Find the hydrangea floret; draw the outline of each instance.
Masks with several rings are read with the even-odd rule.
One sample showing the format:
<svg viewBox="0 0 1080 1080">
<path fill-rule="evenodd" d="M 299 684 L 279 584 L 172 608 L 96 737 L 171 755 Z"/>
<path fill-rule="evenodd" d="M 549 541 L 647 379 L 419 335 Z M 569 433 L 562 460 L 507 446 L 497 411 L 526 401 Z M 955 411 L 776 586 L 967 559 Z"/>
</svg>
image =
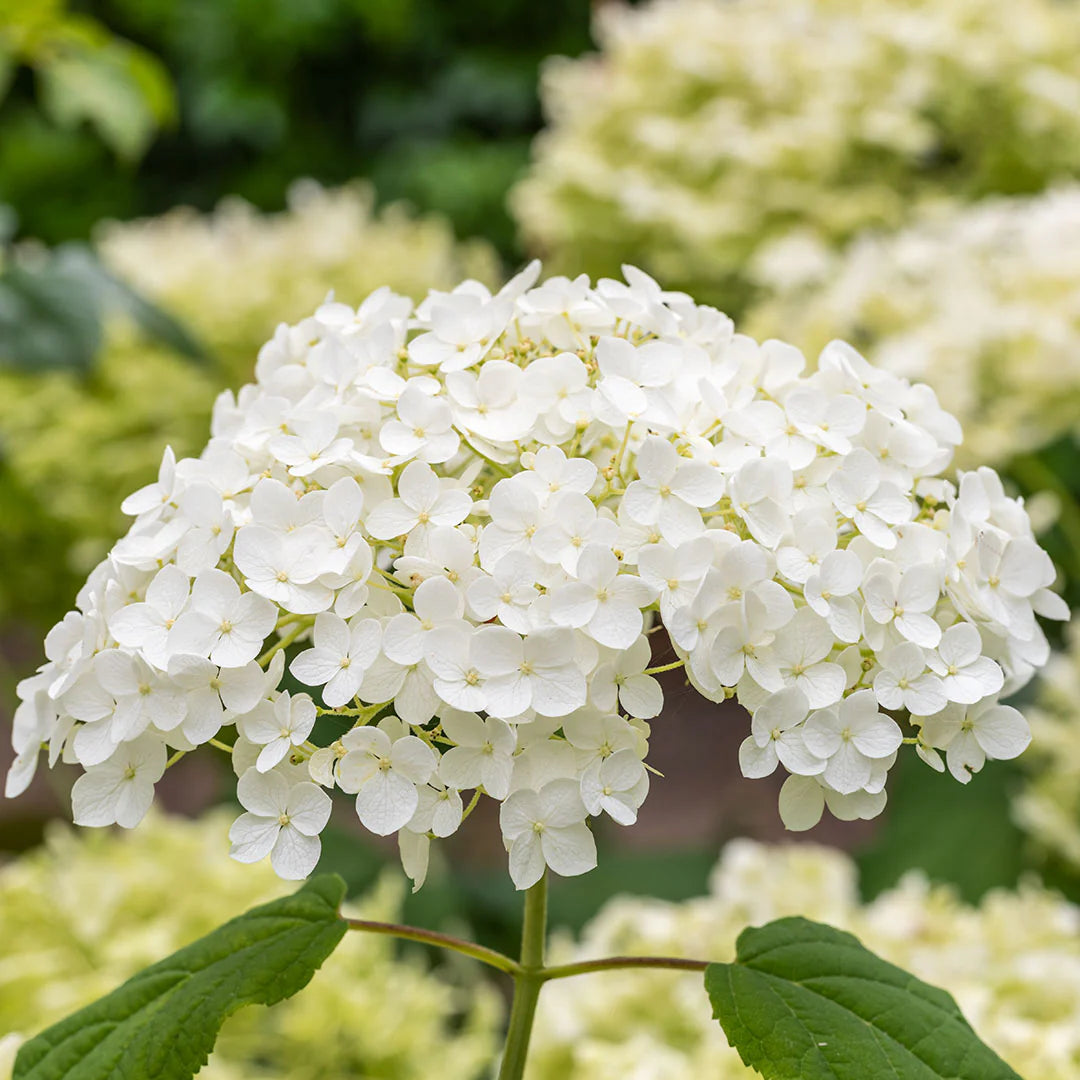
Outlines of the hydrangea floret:
<svg viewBox="0 0 1080 1080">
<path fill-rule="evenodd" d="M 1065 618 L 1050 559 L 1035 541 L 1025 510 L 989 468 L 945 478 L 961 430 L 928 388 L 876 369 L 841 341 L 827 345 L 812 373 L 795 347 L 736 334 L 730 318 L 625 266 L 625 281 L 540 277 L 534 262 L 495 294 L 473 280 L 414 304 L 384 287 L 353 308 L 332 298 L 295 326 L 281 325 L 257 357 L 256 382 L 217 400 L 209 444 L 197 460 L 165 454 L 158 480 L 124 502 L 134 522 L 45 641 L 46 665 L 20 685 L 8 796 L 27 787 L 41 754 L 83 767 L 71 795 L 77 823 L 136 826 L 169 764 L 204 744 L 230 753 L 244 810 L 229 832 L 237 860 L 269 858 L 281 877 L 303 878 L 315 867 L 335 788 L 352 797 L 361 823 L 375 835 L 397 835 L 404 868 L 419 888 L 432 844 L 456 831 L 483 796 L 497 800 L 514 885 L 527 890 L 545 874 L 581 875 L 597 863 L 590 818 L 632 825 L 649 791 L 648 740 L 664 701 L 657 675 L 677 667 L 708 702 L 735 697 L 753 716 L 739 759 L 748 777 L 786 770 L 779 811 L 790 829 L 813 827 L 826 807 L 839 818 L 872 817 L 884 807 L 886 777 L 903 744 L 965 783 L 987 758 L 1014 758 L 1030 741 L 1024 717 L 999 699 L 1024 684 L 1049 653 L 1036 616 Z"/>
</svg>

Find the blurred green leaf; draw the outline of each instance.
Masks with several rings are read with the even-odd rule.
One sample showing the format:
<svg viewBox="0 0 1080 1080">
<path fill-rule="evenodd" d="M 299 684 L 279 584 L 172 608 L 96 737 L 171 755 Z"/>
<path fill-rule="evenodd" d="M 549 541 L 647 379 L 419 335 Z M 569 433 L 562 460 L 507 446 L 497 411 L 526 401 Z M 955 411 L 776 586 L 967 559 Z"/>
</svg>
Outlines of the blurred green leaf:
<svg viewBox="0 0 1080 1080">
<path fill-rule="evenodd" d="M 37 66 L 42 106 L 53 121 L 62 127 L 73 128 L 83 121 L 89 122 L 119 157 L 132 161 L 141 157 L 158 127 L 173 117 L 173 104 L 167 76 L 158 62 L 148 55 L 119 42 L 110 42 L 98 48 L 62 53 Z"/>
<path fill-rule="evenodd" d="M 0 98 L 4 94 L 17 66 L 26 65 L 36 72 L 41 109 L 54 124 L 71 131 L 86 120 L 119 158 L 130 162 L 142 156 L 156 130 L 174 119 L 176 108 L 171 80 L 163 64 L 153 54 L 116 36 L 100 22 L 84 14 L 68 11 L 64 0 L 5 0 L 0 27 Z"/>
<path fill-rule="evenodd" d="M 5 203 L 0 203 L 0 245 L 6 245 L 14 235 L 18 226 L 18 216 L 13 207 Z M 4 265 L 0 261 L 0 266 Z"/>
<path fill-rule="evenodd" d="M 96 297 L 86 289 L 72 288 L 71 283 L 45 269 L 33 270 L 17 266 L 10 266 L 0 274 L 0 365 L 30 370 L 44 370 L 64 368 L 89 369 L 102 342 L 101 314 Z"/>
<path fill-rule="evenodd" d="M 483 235 L 504 251 L 512 248 L 515 229 L 505 204 L 507 191 L 528 163 L 529 145 L 526 139 L 504 138 L 498 141 L 481 141 L 471 137 L 462 140 L 420 141 L 400 146 L 383 154 L 371 170 L 375 185 L 383 197 L 401 197 L 418 206 L 445 214 L 452 222 L 459 236 Z"/>
<path fill-rule="evenodd" d="M 281 209 L 289 183 L 304 175 L 333 186 L 361 176 L 374 180 L 383 201 L 407 200 L 422 209 L 449 213 L 459 236 L 484 235 L 514 262 L 519 258 L 514 227 L 503 204 L 507 188 L 528 160 L 529 139 L 542 123 L 536 86 L 538 64 L 549 53 L 576 54 L 589 47 L 589 5 L 563 0 L 542 7 L 517 0 L 154 0 L 77 0 L 81 18 L 160 57 L 176 81 L 179 123 L 156 138 L 136 170 L 105 148 L 94 125 L 83 120 L 70 129 L 47 125 L 56 143 L 32 127 L 27 111 L 45 127 L 28 79 L 19 79 L 0 114 L 0 196 L 17 204 L 22 233 L 54 243 L 89 236 L 97 219 L 155 215 L 180 202 L 207 210 L 226 192 L 239 194 L 267 210 Z M 32 10 L 49 4 L 74 19 L 57 0 L 0 0 Z"/>
<path fill-rule="evenodd" d="M 86 289 L 96 297 L 102 313 L 112 312 L 126 314 L 150 340 L 161 344 L 190 359 L 206 360 L 207 352 L 184 325 L 165 311 L 150 302 L 126 283 L 109 272 L 84 245 L 70 244 L 57 249 L 54 261 L 54 272 L 72 283 L 73 287 Z"/>
<path fill-rule="evenodd" d="M 14 76 L 16 66 L 13 55 L 4 47 L 4 43 L 0 39 L 0 104 L 7 94 Z"/>
<path fill-rule="evenodd" d="M 40 264 L 11 262 L 0 274 L 0 365 L 26 370 L 89 369 L 103 344 L 103 321 L 109 313 L 125 314 L 150 338 L 191 359 L 204 359 L 206 354 L 197 341 L 177 320 L 151 303 L 105 270 L 90 251 L 81 245 L 65 245 Z"/>
</svg>

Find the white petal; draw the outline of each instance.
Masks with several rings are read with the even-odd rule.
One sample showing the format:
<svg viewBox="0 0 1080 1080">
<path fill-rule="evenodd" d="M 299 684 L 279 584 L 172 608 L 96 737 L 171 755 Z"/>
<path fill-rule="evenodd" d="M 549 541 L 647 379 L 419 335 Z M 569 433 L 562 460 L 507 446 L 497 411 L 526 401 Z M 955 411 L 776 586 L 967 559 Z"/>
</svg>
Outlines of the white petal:
<svg viewBox="0 0 1080 1080">
<path fill-rule="evenodd" d="M 278 772 L 260 773 L 255 767 L 247 769 L 238 780 L 237 789 L 237 796 L 244 808 L 254 814 L 275 819 L 286 810 L 289 791 L 288 781 Z"/>
<path fill-rule="evenodd" d="M 724 493 L 725 483 L 723 475 L 713 466 L 701 463 L 690 463 L 679 466 L 670 490 L 675 494 L 694 507 L 704 508 L 714 505 Z"/>
<path fill-rule="evenodd" d="M 801 730 L 793 730 L 787 732 L 775 742 L 775 750 L 781 764 L 791 773 L 806 776 L 820 775 L 826 768 L 826 760 L 812 753 L 808 748 Z"/>
<path fill-rule="evenodd" d="M 119 781 L 114 772 L 103 767 L 85 773 L 76 780 L 73 786 L 71 795 L 74 823 L 85 826 L 98 827 L 113 824 L 116 820 Z"/>
<path fill-rule="evenodd" d="M 426 878 L 429 860 L 430 840 L 426 834 L 417 833 L 404 829 L 398 832 L 399 853 L 404 871 L 413 882 L 413 893 L 421 888 Z"/>
<path fill-rule="evenodd" d="M 975 718 L 974 737 L 989 758 L 1006 760 L 1014 758 L 1023 752 L 1031 742 L 1030 728 L 1024 716 L 1012 706 L 996 705 L 981 710 Z"/>
<path fill-rule="evenodd" d="M 659 682 L 651 676 L 641 674 L 625 679 L 619 688 L 618 699 L 625 711 L 631 716 L 641 719 L 651 719 L 659 715 L 663 707 L 663 693 Z"/>
<path fill-rule="evenodd" d="M 805 831 L 815 826 L 820 820 L 824 807 L 824 797 L 821 786 L 812 778 L 800 776 L 790 776 L 782 786 L 779 797 L 779 813 L 786 828 L 792 831 Z"/>
<path fill-rule="evenodd" d="M 740 768 L 743 776 L 747 778 L 760 778 L 770 775 L 775 771 L 778 761 L 774 742 L 770 739 L 762 748 L 758 745 L 752 736 L 748 736 L 740 745 L 738 756 Z"/>
<path fill-rule="evenodd" d="M 229 837 L 232 844 L 230 856 L 238 861 L 245 863 L 255 863 L 270 853 L 274 846 L 281 827 L 276 817 L 266 817 L 248 813 L 244 813 L 234 821 L 229 831 Z"/>
<path fill-rule="evenodd" d="M 317 836 L 308 836 L 288 826 L 281 829 L 271 852 L 271 865 L 278 876 L 286 880 L 301 880 L 307 877 L 318 863 L 321 851 L 321 842 Z"/>
<path fill-rule="evenodd" d="M 356 811 L 363 825 L 377 835 L 388 835 L 404 827 L 412 817 L 415 812 L 419 799 L 415 784 L 392 770 L 376 770 L 372 776 L 365 781 L 356 799 Z"/>
<path fill-rule="evenodd" d="M 365 523 L 368 533 L 377 539 L 388 540 L 408 533 L 418 524 L 418 517 L 416 512 L 399 499 L 388 499 L 372 508 Z"/>
<path fill-rule="evenodd" d="M 860 753 L 867 757 L 876 759 L 886 757 L 898 750 L 903 740 L 903 734 L 898 725 L 889 717 L 879 714 L 878 720 L 862 730 L 855 729 L 852 738 L 852 742 Z"/>
<path fill-rule="evenodd" d="M 544 860 L 553 871 L 565 877 L 583 874 L 593 869 L 597 864 L 597 855 L 595 841 L 592 833 L 584 823 L 561 827 L 549 827 L 539 834 L 541 848 Z"/>
<path fill-rule="evenodd" d="M 391 753 L 391 758 L 394 770 L 416 784 L 426 784 L 436 768 L 437 760 L 429 746 L 416 736 L 407 736 L 394 742 Z"/>
<path fill-rule="evenodd" d="M 509 851 L 509 872 L 517 890 L 526 890 L 539 881 L 545 871 L 545 861 L 538 834 L 529 831 L 520 833 L 511 843 Z"/>
<path fill-rule="evenodd" d="M 340 671 L 343 654 L 332 653 L 326 649 L 312 648 L 299 653 L 290 664 L 290 673 L 306 686 L 320 686 L 326 683 Z"/>
<path fill-rule="evenodd" d="M 838 750 L 829 758 L 824 774 L 824 779 L 841 794 L 847 794 L 862 788 L 870 780 L 871 768 L 869 760 L 860 753 L 851 741 L 843 740 Z"/>
<path fill-rule="evenodd" d="M 842 667 L 837 664 L 825 662 L 815 664 L 796 678 L 796 684 L 802 689 L 811 708 L 823 708 L 834 704 L 842 696 L 846 681 L 846 676 Z"/>
</svg>

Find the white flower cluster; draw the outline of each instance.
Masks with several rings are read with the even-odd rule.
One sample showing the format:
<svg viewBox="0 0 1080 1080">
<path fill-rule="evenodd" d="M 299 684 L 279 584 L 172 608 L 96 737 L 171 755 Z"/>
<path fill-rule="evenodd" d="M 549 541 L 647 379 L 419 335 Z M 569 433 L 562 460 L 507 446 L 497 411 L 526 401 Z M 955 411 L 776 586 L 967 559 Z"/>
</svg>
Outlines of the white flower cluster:
<svg viewBox="0 0 1080 1080">
<path fill-rule="evenodd" d="M 552 264 L 599 274 L 628 259 L 701 298 L 732 307 L 755 277 L 752 258 L 765 242 L 796 232 L 833 245 L 868 227 L 897 228 L 919 204 L 1041 188 L 1080 169 L 1080 74 L 1074 59 L 1080 47 L 1080 14 L 1074 4 L 1043 0 L 1017 0 L 1006 22 L 994 0 L 656 0 L 640 4 L 598 4 L 595 33 L 600 52 L 577 59 L 552 58 L 543 71 L 542 94 L 549 127 L 537 139 L 532 169 L 513 192 L 512 205 L 525 239 Z"/>
<path fill-rule="evenodd" d="M 950 888 L 931 885 L 915 872 L 868 903 L 860 903 L 856 867 L 848 855 L 810 844 L 768 846 L 739 839 L 726 845 L 705 895 L 677 903 L 623 896 L 608 903 L 583 931 L 579 942 L 555 941 L 552 963 L 576 962 L 619 954 L 684 956 L 725 961 L 734 959 L 736 938 L 745 927 L 796 914 L 850 930 L 873 952 L 952 994 L 976 1032 L 1022 1076 L 1044 1080 L 1080 1080 L 1080 908 L 1029 879 L 1016 890 L 993 890 L 976 906 L 963 903 Z M 752 1080 L 760 1075 L 742 1062 L 713 1017 L 698 974 L 636 970 L 601 972 L 584 979 L 558 979 L 546 987 L 540 1001 L 529 1067 L 531 1080 L 684 1080 L 688 1077 Z"/>
<path fill-rule="evenodd" d="M 1080 187 L 1074 183 L 1031 198 L 990 199 L 967 207 L 942 208 L 894 235 L 864 235 L 835 255 L 819 247 L 779 243 L 761 261 L 761 276 L 771 295 L 746 317 L 751 333 L 767 334 L 779 326 L 790 339 L 811 350 L 836 335 L 858 341 L 882 367 L 904 377 L 930 381 L 944 406 L 961 420 L 966 438 L 960 456 L 963 462 L 996 464 L 1041 447 L 1069 431 L 1080 434 Z"/>
<path fill-rule="evenodd" d="M 397 833 L 405 870 L 421 883 L 431 840 L 454 833 L 483 793 L 497 800 L 513 882 L 526 889 L 544 873 L 581 874 L 596 865 L 590 816 L 632 824 L 648 790 L 648 724 L 663 708 L 658 672 L 678 666 L 709 701 L 736 695 L 754 716 L 740 759 L 747 776 L 789 770 L 779 803 L 789 828 L 812 827 L 825 807 L 844 819 L 876 815 L 904 732 L 889 712 L 912 714 L 910 741 L 928 762 L 965 780 L 988 758 L 1016 756 L 1030 739 L 1024 718 L 997 698 L 1024 682 L 1049 651 L 1035 616 L 1064 617 L 1050 560 L 1032 538 L 1027 515 L 988 468 L 961 476 L 957 487 L 940 476 L 962 434 L 929 389 L 877 370 L 839 341 L 825 349 L 812 375 L 796 348 L 735 334 L 730 319 L 625 267 L 626 281 L 553 278 L 539 285 L 534 263 L 494 295 L 473 280 L 415 305 L 383 288 L 354 309 L 331 301 L 296 326 L 282 325 L 259 354 L 256 383 L 217 401 L 210 443 L 199 459 L 164 459 L 158 480 L 124 502 L 135 521 L 46 640 L 47 665 L 20 685 L 8 795 L 28 784 L 42 748 L 86 769 L 72 790 L 76 822 L 135 826 L 170 760 L 207 742 L 231 751 L 244 812 L 230 832 L 237 860 L 270 859 L 282 876 L 303 877 L 316 865 L 334 787 L 353 796 L 361 823 L 379 836 Z M 650 632 L 663 626 L 678 659 L 651 667 Z"/>
</svg>

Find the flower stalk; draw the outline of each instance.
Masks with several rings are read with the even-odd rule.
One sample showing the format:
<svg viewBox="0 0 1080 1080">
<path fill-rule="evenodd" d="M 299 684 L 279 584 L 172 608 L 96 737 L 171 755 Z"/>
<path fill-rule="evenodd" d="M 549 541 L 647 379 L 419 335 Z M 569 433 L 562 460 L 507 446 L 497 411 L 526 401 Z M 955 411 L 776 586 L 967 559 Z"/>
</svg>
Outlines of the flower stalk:
<svg viewBox="0 0 1080 1080">
<path fill-rule="evenodd" d="M 526 891 L 519 971 L 514 974 L 514 990 L 506 1042 L 498 1080 L 522 1080 L 538 999 L 544 980 L 544 964 L 547 922 L 547 873 Z"/>
<path fill-rule="evenodd" d="M 400 938 L 449 950 L 465 955 L 511 976 L 514 982 L 513 996 L 505 1046 L 498 1080 L 522 1080 L 537 1006 L 542 986 L 549 981 L 602 971 L 644 968 L 690 971 L 705 971 L 708 961 L 678 957 L 618 956 L 552 966 L 545 966 L 545 951 L 547 928 L 547 874 L 526 891 L 520 961 L 495 950 L 447 934 L 402 924 L 356 919 L 346 919 L 350 929 Z"/>
</svg>

